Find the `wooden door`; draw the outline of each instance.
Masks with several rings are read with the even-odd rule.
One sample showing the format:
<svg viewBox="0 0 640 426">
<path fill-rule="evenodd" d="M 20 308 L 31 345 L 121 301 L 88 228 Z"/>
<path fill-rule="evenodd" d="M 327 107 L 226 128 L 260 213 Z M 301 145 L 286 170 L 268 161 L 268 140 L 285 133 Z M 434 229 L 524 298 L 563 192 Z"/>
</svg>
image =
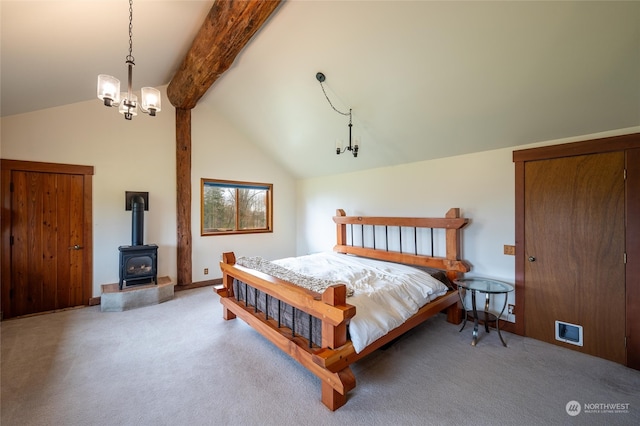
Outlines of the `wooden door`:
<svg viewBox="0 0 640 426">
<path fill-rule="evenodd" d="M 625 190 L 624 176 L 625 154 L 620 151 L 526 162 L 524 176 L 525 242 L 524 263 L 525 335 L 624 364 L 626 359 L 625 338 Z M 584 343 L 582 347 L 561 342 L 555 339 L 555 320 L 583 326 Z"/>
<path fill-rule="evenodd" d="M 3 318 L 25 315 L 88 304 L 92 290 L 91 246 L 90 215 L 91 209 L 85 204 L 90 203 L 91 180 L 83 173 L 60 173 L 56 170 L 48 171 L 47 163 L 26 163 L 3 160 L 3 207 L 2 306 Z M 80 167 L 84 170 L 83 166 L 66 166 L 71 168 Z"/>
<path fill-rule="evenodd" d="M 627 366 L 640 370 L 640 148 L 626 150 L 626 168 L 627 172 L 626 181 L 626 191 L 627 217 L 626 226 L 627 230 L 626 247 L 627 258 L 626 267 L 626 292 L 627 300 L 626 304 L 627 346 Z"/>
</svg>

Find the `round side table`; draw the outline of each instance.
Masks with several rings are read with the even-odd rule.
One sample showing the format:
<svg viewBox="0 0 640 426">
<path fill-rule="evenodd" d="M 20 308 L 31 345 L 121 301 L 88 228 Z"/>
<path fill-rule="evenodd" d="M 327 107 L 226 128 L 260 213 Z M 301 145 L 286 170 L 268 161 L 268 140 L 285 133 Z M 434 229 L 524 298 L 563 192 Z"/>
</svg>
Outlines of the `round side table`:
<svg viewBox="0 0 640 426">
<path fill-rule="evenodd" d="M 484 319 L 485 331 L 489 334 L 489 323 L 495 322 L 497 332 L 502 343 L 505 347 L 507 346 L 500 332 L 499 323 L 507 304 L 507 294 L 515 289 L 513 286 L 503 282 L 485 278 L 464 278 L 453 281 L 457 285 L 460 299 L 465 311 L 464 321 L 460 331 L 464 329 L 469 315 L 473 316 L 474 324 L 472 346 L 477 345 L 478 335 L 478 323 L 479 317 L 476 302 L 476 293 L 485 293 Z M 504 295 L 504 303 L 499 315 L 489 312 L 490 296 L 496 294 L 500 294 Z M 467 310 L 464 300 L 464 297 L 467 291 L 471 291 L 471 297 L 472 303 L 471 310 Z"/>
</svg>

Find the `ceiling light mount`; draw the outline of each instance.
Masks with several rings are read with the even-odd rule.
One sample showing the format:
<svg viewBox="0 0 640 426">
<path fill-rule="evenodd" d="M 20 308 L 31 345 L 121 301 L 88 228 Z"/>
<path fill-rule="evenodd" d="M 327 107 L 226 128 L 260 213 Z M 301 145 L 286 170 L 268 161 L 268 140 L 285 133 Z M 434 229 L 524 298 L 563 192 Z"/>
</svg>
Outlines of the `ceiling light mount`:
<svg viewBox="0 0 640 426">
<path fill-rule="evenodd" d="M 316 72 L 316 78 L 319 82 L 325 96 L 331 107 L 337 112 L 342 115 L 349 117 L 349 145 L 342 149 L 342 141 L 336 141 L 336 154 L 338 155 L 348 151 L 352 152 L 353 156 L 357 157 L 359 149 L 358 141 L 352 145 L 352 110 L 350 107 L 349 112 L 343 112 L 337 109 L 332 103 L 327 94 L 323 85 L 327 77 L 321 72 Z"/>
<path fill-rule="evenodd" d="M 124 60 L 128 70 L 128 81 L 127 92 L 120 93 L 120 81 L 116 78 L 110 75 L 102 74 L 98 75 L 97 96 L 107 107 L 119 106 L 119 112 L 122 113 L 127 120 L 131 120 L 133 116 L 137 115 L 138 100 L 132 89 L 133 69 L 135 65 L 135 60 L 132 54 L 132 30 L 133 0 L 129 0 L 129 53 Z M 154 116 L 161 111 L 161 95 L 159 90 L 152 87 L 143 87 L 141 90 L 141 99 L 140 110 L 144 113 Z"/>
</svg>

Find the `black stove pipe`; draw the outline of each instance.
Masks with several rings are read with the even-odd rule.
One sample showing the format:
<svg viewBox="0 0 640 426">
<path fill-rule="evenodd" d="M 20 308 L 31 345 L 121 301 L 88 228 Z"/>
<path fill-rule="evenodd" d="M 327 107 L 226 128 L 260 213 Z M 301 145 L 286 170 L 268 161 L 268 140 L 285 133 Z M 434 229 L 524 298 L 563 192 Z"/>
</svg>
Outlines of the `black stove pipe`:
<svg viewBox="0 0 640 426">
<path fill-rule="evenodd" d="M 143 245 L 144 223 L 144 214 L 145 204 L 144 199 L 141 195 L 137 195 L 131 198 L 132 220 L 132 246 L 136 246 Z"/>
</svg>

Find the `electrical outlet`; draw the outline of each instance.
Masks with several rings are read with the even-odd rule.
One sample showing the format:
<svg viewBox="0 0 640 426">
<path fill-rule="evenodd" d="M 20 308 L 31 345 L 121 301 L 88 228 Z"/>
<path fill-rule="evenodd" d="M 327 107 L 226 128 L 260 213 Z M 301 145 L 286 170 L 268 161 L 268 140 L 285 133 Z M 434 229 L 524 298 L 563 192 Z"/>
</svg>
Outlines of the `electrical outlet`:
<svg viewBox="0 0 640 426">
<path fill-rule="evenodd" d="M 508 307 L 508 313 L 509 315 L 513 315 L 514 313 L 515 305 L 511 304 L 509 304 Z"/>
<path fill-rule="evenodd" d="M 515 246 L 511 245 L 504 245 L 504 254 L 507 255 L 515 255 Z"/>
<path fill-rule="evenodd" d="M 206 276 L 209 272 L 209 269 L 208 268 L 204 268 L 204 273 Z"/>
</svg>

